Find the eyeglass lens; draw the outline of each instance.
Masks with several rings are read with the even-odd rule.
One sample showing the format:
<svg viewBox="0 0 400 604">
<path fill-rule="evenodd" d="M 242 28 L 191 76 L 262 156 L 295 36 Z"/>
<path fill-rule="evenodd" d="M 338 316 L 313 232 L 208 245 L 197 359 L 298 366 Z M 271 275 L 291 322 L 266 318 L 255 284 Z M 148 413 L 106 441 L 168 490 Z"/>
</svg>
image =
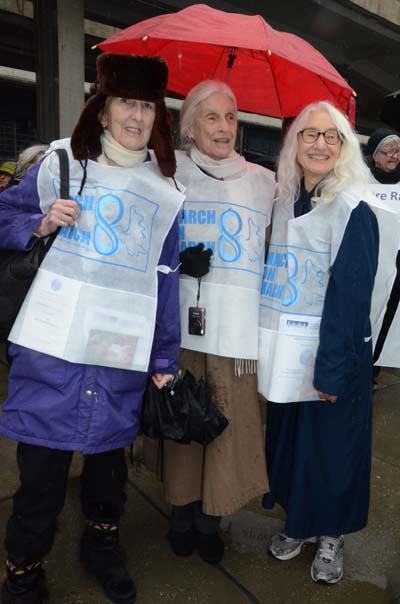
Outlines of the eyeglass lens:
<svg viewBox="0 0 400 604">
<path fill-rule="evenodd" d="M 339 132 L 335 129 L 329 129 L 324 132 L 320 132 L 315 129 L 311 128 L 306 128 L 300 132 L 302 138 L 305 143 L 315 143 L 321 134 L 324 138 L 325 142 L 330 145 L 336 145 L 340 140 Z"/>
<path fill-rule="evenodd" d="M 385 151 L 381 150 L 381 153 L 385 156 L 391 157 L 396 156 L 394 155 L 400 156 L 400 148 L 396 148 L 398 149 L 394 149 L 387 151 Z"/>
</svg>

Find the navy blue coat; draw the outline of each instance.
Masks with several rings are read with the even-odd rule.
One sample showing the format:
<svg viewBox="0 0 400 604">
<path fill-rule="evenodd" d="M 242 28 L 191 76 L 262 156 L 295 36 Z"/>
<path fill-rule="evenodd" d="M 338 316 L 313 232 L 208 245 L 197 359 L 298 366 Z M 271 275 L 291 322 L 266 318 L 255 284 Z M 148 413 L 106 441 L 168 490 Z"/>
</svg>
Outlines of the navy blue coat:
<svg viewBox="0 0 400 604">
<path fill-rule="evenodd" d="M 271 491 L 263 499 L 264 508 L 269 508 L 278 502 L 287 512 L 285 531 L 288 536 L 299 539 L 324 535 L 338 535 L 359 530 L 366 525 L 368 516 L 370 480 L 372 412 L 372 348 L 370 318 L 371 297 L 378 260 L 379 236 L 376 218 L 366 202 L 361 202 L 352 212 L 337 256 L 332 267 L 325 300 L 320 330 L 320 343 L 315 366 L 314 385 L 317 390 L 339 396 L 335 404 L 320 400 L 316 401 L 284 404 L 268 403 L 267 412 L 266 452 Z M 295 215 L 309 210 L 307 199 L 301 198 L 295 205 Z"/>
</svg>

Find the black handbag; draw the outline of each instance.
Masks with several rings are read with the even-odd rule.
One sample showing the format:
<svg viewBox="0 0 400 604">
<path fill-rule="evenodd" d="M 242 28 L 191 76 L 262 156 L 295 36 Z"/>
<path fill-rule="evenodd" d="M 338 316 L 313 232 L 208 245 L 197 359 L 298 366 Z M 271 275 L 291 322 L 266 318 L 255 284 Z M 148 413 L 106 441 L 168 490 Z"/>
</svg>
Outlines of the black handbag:
<svg viewBox="0 0 400 604">
<path fill-rule="evenodd" d="M 219 436 L 229 423 L 225 417 L 213 403 L 209 395 L 207 385 L 202 377 L 198 382 L 188 370 L 180 370 L 171 384 L 160 390 L 149 380 L 144 396 L 142 408 L 141 423 L 142 430 L 145 435 L 150 437 L 176 441 L 182 444 L 187 444 L 194 441 L 202 445 L 206 445 Z"/>
<path fill-rule="evenodd" d="M 37 238 L 33 247 L 29 250 L 0 250 L 0 341 L 6 341 L 26 295 L 37 271 L 46 254 L 57 236 L 60 229 L 58 229 L 47 238 Z M 65 149 L 55 149 L 60 161 L 60 198 L 69 199 L 69 166 L 68 155 Z"/>
</svg>

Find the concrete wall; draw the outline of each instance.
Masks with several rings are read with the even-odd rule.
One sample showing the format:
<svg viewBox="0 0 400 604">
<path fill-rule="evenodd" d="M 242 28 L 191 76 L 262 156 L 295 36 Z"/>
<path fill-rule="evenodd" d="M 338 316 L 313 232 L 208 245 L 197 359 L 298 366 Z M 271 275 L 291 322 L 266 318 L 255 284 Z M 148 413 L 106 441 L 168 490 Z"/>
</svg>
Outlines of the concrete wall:
<svg viewBox="0 0 400 604">
<path fill-rule="evenodd" d="M 371 12 L 396 24 L 400 26 L 400 0 L 350 0 L 355 4 Z"/>
</svg>

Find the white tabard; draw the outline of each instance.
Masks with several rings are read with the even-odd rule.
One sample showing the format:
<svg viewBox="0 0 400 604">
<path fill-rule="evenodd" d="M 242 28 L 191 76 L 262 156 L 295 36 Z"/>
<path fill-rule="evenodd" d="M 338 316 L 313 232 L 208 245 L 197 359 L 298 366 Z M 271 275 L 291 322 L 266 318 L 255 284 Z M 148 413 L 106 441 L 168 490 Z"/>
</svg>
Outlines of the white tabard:
<svg viewBox="0 0 400 604">
<path fill-rule="evenodd" d="M 258 369 L 259 391 L 269 400 L 280 403 L 313 400 L 317 400 L 318 396 L 313 386 L 314 365 L 319 342 L 319 329 L 330 269 L 334 262 L 352 211 L 362 198 L 368 201 L 366 192 L 353 191 L 338 196 L 332 204 L 318 205 L 310 212 L 294 219 L 293 204 L 278 200 L 274 208 L 272 237 L 263 277 L 260 319 L 260 339 Z M 379 219 L 388 222 L 394 217 L 383 209 L 373 208 Z M 387 300 L 388 290 L 387 286 L 384 294 Z"/>
<path fill-rule="evenodd" d="M 184 348 L 233 358 L 256 359 L 258 348 L 258 324 L 260 289 L 265 251 L 265 231 L 269 224 L 275 187 L 273 172 L 248 162 L 246 174 L 237 179 L 222 181 L 206 175 L 184 153 L 178 153 L 177 178 L 187 187 L 184 207 L 180 215 L 180 240 L 181 250 L 201 242 L 213 251 L 210 271 L 201 281 L 199 306 L 206 308 L 206 330 L 203 336 L 188 334 L 188 308 L 196 305 L 198 280 L 183 274 L 180 279 L 180 289 L 182 344 Z"/>
<path fill-rule="evenodd" d="M 381 212 L 377 213 L 380 230 L 380 248 L 379 261 L 372 302 L 371 316 L 374 341 L 375 345 L 382 323 L 388 300 L 396 274 L 396 257 L 400 247 L 400 182 L 396 185 L 387 185 L 374 182 L 370 187 L 377 200 L 372 203 L 379 206 Z M 381 354 L 375 364 L 380 366 L 395 367 L 400 367 L 400 311 L 398 307 L 387 335 Z"/>
<path fill-rule="evenodd" d="M 73 159 L 68 138 L 52 144 L 67 149 L 70 165 L 70 196 L 78 202 L 82 213 L 76 226 L 62 228 L 41 266 L 27 295 L 10 335 L 11 342 L 73 362 L 147 371 L 153 337 L 157 304 L 157 265 L 164 241 L 183 202 L 183 195 L 163 177 L 155 163 L 146 162 L 131 169 L 102 165 L 90 160 L 87 165 L 87 179 L 82 195 L 78 196 L 83 171 L 79 162 Z M 38 190 L 43 213 L 47 213 L 50 207 L 59 196 L 59 162 L 57 154 L 51 153 L 42 163 L 38 177 Z"/>
</svg>

